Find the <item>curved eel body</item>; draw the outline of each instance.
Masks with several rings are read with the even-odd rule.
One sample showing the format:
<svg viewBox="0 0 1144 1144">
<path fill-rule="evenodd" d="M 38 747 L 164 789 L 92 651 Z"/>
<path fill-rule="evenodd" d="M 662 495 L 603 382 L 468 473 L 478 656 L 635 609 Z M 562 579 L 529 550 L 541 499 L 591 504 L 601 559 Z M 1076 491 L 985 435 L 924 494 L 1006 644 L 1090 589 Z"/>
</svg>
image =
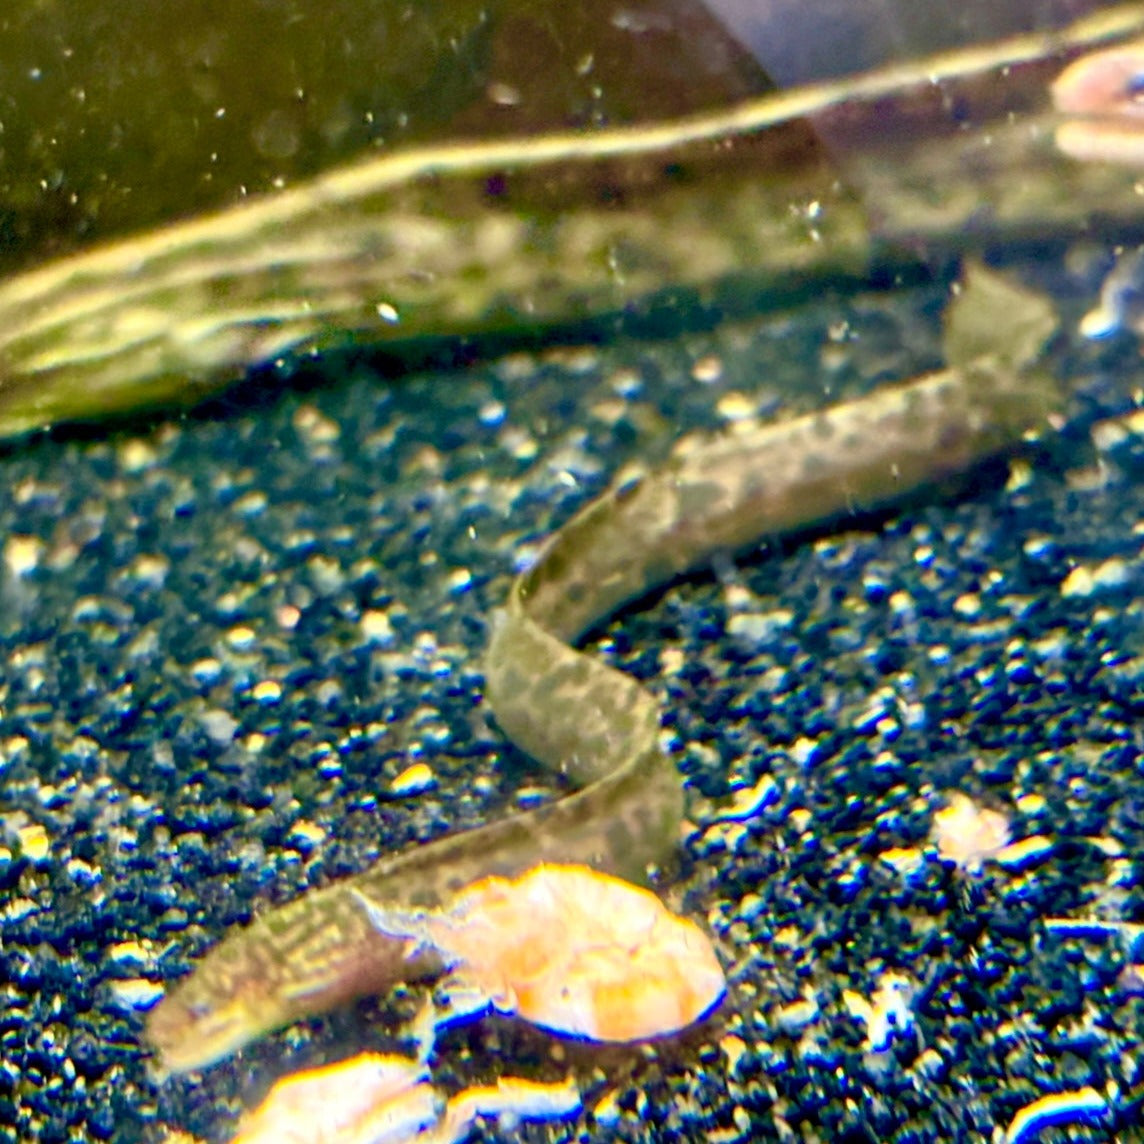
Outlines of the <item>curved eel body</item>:
<svg viewBox="0 0 1144 1144">
<path fill-rule="evenodd" d="M 548 806 L 399 853 L 358 874 L 266 911 L 247 927 L 226 936 L 152 1012 L 147 1033 L 169 1071 L 183 1071 L 210 1064 L 271 1029 L 389 986 L 418 970 L 406 959 L 407 943 L 375 932 L 358 898 L 404 907 L 438 907 L 462 886 L 489 875 L 514 876 L 540 862 L 582 863 L 630 880 L 646 882 L 649 869 L 670 860 L 678 841 L 684 794 L 677 769 L 660 744 L 659 704 L 639 682 L 574 649 L 572 642 L 624 604 L 721 555 L 742 550 L 766 537 L 871 508 L 964 468 L 1040 426 L 1060 401 L 1055 383 L 1032 364 L 1055 323 L 1047 302 L 977 269 L 950 310 L 945 343 L 949 369 L 820 412 L 724 437 L 685 442 L 664 467 L 640 480 L 616 487 L 588 505 L 551 538 L 534 565 L 514 581 L 504 611 L 496 620 L 485 663 L 487 697 L 504 732 L 536 759 L 567 774 L 579 789 Z"/>
</svg>

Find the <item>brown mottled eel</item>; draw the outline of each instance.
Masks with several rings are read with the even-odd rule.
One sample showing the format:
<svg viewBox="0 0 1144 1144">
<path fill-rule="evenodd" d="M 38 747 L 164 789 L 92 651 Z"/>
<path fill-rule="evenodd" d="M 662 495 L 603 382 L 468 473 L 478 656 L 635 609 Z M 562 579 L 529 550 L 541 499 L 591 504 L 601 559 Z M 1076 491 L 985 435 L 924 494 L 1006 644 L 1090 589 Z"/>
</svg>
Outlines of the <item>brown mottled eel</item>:
<svg viewBox="0 0 1144 1144">
<path fill-rule="evenodd" d="M 437 905 L 467 882 L 489 874 L 514 875 L 540 861 L 580 862 L 632 880 L 646 880 L 649 868 L 671 860 L 683 815 L 683 789 L 676 767 L 661 747 L 658 700 L 635 680 L 574 649 L 571 643 L 625 603 L 722 554 L 744 550 L 756 540 L 873 507 L 970 465 L 1043 425 L 1060 402 L 1056 384 L 1036 362 L 1056 322 L 1047 301 L 977 268 L 949 310 L 945 343 L 948 369 L 813 414 L 723 437 L 686 442 L 661 470 L 601 495 L 552 536 L 532 568 L 518 577 L 494 626 L 485 662 L 486 694 L 501 727 L 523 750 L 568 776 L 579 789 L 550 805 L 399 853 L 352 877 L 306 893 L 223 938 L 151 1013 L 146 1033 L 169 1071 L 194 1070 L 226 1056 L 267 1031 L 391 986 L 413 972 L 402 943 L 375 932 L 354 895 L 401 905 Z"/>
</svg>

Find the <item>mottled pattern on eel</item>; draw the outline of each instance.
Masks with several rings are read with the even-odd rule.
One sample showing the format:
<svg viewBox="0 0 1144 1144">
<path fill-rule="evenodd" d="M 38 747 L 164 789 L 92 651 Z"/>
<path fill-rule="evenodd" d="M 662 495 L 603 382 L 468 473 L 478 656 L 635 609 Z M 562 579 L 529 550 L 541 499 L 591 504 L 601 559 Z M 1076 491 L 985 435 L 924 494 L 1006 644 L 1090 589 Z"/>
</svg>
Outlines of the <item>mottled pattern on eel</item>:
<svg viewBox="0 0 1144 1144">
<path fill-rule="evenodd" d="M 1047 302 L 978 268 L 949 310 L 945 346 L 950 369 L 806 416 L 718 438 L 683 441 L 666 466 L 637 482 L 617 486 L 590 504 L 550 539 L 533 566 L 514 581 L 504 612 L 496 617 L 485 664 L 487 697 L 502 728 L 523 750 L 568 776 L 578 789 L 555 803 L 397 854 L 356 875 L 264 912 L 249 926 L 226 936 L 152 1012 L 147 1033 L 168 1070 L 204 1067 L 274 1028 L 388 987 L 425 967 L 406 960 L 404 944 L 374 931 L 354 894 L 402 906 L 438 906 L 462 885 L 491 874 L 514 876 L 540 861 L 582 863 L 637 882 L 672 858 L 683 811 L 681 776 L 660 746 L 659 703 L 639 682 L 576 650 L 572 643 L 620 606 L 721 554 L 743 550 L 762 538 L 871 508 L 963 468 L 1037 428 L 1060 404 L 1056 385 L 1034 363 L 1055 322 Z"/>
</svg>

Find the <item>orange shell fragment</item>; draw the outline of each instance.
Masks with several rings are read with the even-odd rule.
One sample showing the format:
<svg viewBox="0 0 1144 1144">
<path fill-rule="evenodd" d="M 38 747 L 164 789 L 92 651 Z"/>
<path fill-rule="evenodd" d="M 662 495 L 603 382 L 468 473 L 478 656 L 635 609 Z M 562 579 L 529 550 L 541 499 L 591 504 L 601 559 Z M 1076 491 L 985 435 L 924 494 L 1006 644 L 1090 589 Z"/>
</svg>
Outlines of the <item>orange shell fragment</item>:
<svg viewBox="0 0 1144 1144">
<path fill-rule="evenodd" d="M 453 979 L 504 1013 L 513 1013 L 554 1032 L 600 1041 L 627 1042 L 664 1036 L 687 1027 L 713 1008 L 725 992 L 725 977 L 710 940 L 696 924 L 671 913 L 654 893 L 583 866 L 540 864 L 513 881 L 491 876 L 462 889 L 446 912 L 425 915 L 422 939 L 431 943 L 454 968 Z"/>
<path fill-rule="evenodd" d="M 403 1057 L 364 1053 L 350 1059 L 288 1076 L 274 1084 L 260 1106 L 245 1117 L 231 1144 L 375 1144 L 379 1141 L 415 1140 L 423 1130 L 435 1126 L 444 1103 L 428 1082 L 423 1064 Z"/>
<path fill-rule="evenodd" d="M 495 1085 L 466 1087 L 447 1101 L 430 1085 L 423 1060 L 366 1053 L 333 1064 L 293 1074 L 276 1083 L 256 1110 L 246 1116 L 231 1144 L 454 1144 L 468 1136 L 478 1116 L 550 1121 L 564 1118 L 581 1110 L 581 1098 L 574 1080 L 545 1084 L 513 1076 L 499 1078 Z M 169 1144 L 183 1139 L 194 1144 L 192 1137 L 168 1136 Z"/>
</svg>

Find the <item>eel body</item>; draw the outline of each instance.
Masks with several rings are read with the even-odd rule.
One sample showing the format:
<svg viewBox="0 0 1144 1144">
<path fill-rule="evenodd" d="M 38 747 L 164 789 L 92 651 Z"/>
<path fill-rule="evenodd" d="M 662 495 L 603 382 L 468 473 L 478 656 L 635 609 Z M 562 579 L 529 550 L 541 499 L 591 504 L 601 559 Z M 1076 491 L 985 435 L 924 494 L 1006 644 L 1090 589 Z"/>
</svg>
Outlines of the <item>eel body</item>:
<svg viewBox="0 0 1144 1144">
<path fill-rule="evenodd" d="M 1049 303 L 978 268 L 947 315 L 946 354 L 951 368 L 813 414 L 719 438 L 684 441 L 664 468 L 604 493 L 552 536 L 532 567 L 514 580 L 504 612 L 495 618 L 485 663 L 486 695 L 504 732 L 537 760 L 566 774 L 577 789 L 550 805 L 399 853 L 352 877 L 306 893 L 223 938 L 150 1014 L 147 1035 L 169 1072 L 201 1068 L 270 1030 L 391 985 L 424 968 L 407 960 L 405 943 L 374 931 L 358 897 L 400 907 L 439 907 L 459 888 L 486 875 L 515 876 L 539 862 L 583 863 L 635 882 L 672 859 L 684 809 L 681 776 L 660 742 L 659 704 L 640 683 L 574 648 L 575 641 L 622 605 L 721 555 L 739 552 L 766 537 L 873 507 L 966 467 L 1036 429 L 1058 406 L 1057 385 L 1034 361 L 1055 323 Z"/>
</svg>

